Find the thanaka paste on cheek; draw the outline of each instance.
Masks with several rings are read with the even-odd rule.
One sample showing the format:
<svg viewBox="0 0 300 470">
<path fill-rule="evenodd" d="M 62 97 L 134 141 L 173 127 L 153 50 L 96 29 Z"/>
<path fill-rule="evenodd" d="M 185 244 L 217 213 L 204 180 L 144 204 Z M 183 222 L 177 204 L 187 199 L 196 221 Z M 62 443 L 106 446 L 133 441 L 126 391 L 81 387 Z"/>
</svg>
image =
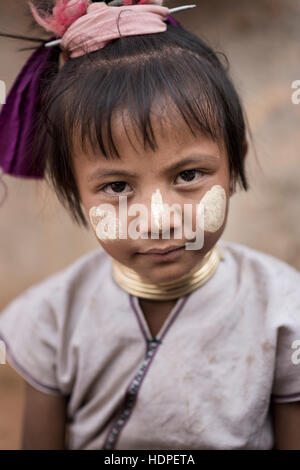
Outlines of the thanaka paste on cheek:
<svg viewBox="0 0 300 470">
<path fill-rule="evenodd" d="M 204 209 L 204 230 L 208 232 L 216 232 L 223 224 L 225 216 L 226 206 L 226 195 L 225 191 L 223 187 L 219 185 L 214 185 L 210 190 L 206 192 L 204 196 L 201 200 L 197 208 L 197 213 Z"/>
<path fill-rule="evenodd" d="M 92 226 L 95 231 L 98 238 L 103 241 L 112 240 L 118 239 L 118 235 L 120 232 L 120 222 L 115 213 L 112 211 L 104 209 L 99 206 L 93 206 L 89 211 L 89 216 Z"/>
</svg>

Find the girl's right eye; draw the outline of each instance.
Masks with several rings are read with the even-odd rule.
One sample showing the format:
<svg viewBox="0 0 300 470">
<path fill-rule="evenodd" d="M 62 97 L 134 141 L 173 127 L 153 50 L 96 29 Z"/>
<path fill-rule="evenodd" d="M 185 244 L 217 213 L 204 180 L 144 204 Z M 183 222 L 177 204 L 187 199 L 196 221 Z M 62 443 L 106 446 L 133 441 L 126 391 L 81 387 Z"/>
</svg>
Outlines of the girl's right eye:
<svg viewBox="0 0 300 470">
<path fill-rule="evenodd" d="M 123 190 L 125 186 L 126 188 L 127 183 L 122 181 L 120 181 L 116 182 L 110 183 L 98 189 L 101 191 L 110 195 L 116 195 L 121 194 L 123 193 L 122 188 Z M 108 193 L 104 190 L 110 186 L 113 191 L 112 193 Z"/>
</svg>

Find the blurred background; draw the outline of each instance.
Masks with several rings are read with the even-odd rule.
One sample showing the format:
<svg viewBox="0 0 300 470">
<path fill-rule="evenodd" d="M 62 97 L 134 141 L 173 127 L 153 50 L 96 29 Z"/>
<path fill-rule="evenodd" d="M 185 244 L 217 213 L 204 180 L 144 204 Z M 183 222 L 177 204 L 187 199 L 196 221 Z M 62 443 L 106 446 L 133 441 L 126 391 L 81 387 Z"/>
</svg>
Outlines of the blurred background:
<svg viewBox="0 0 300 470">
<path fill-rule="evenodd" d="M 181 5 L 196 3 L 198 8 L 175 14 L 184 27 L 200 36 L 217 50 L 226 54 L 230 63 L 230 72 L 246 109 L 256 151 L 256 157 L 251 142 L 247 162 L 247 171 L 250 187 L 248 192 L 237 191 L 231 200 L 230 212 L 223 239 L 247 245 L 275 256 L 300 270 L 300 128 L 300 106 L 292 103 L 292 82 L 300 79 L 300 0 L 201 0 L 190 2 L 178 0 L 164 3 L 170 8 Z M 0 312 L 8 302 L 32 285 L 66 267 L 78 258 L 99 246 L 93 234 L 76 226 L 59 203 L 51 189 L 42 181 L 18 179 L 4 174 L 3 178 L 9 191 L 6 200 L 0 207 Z M 0 365 L 0 449 L 20 449 L 24 381 L 7 363 Z M 39 27 L 34 28 L 30 13 L 25 0 L 0 1 L 0 32 L 46 37 Z M 12 39 L 0 38 L 0 79 L 6 83 L 7 94 L 17 75 L 32 51 L 17 51 L 21 48 L 34 46 L 34 43 Z M 0 185 L 0 204 L 4 195 L 2 183 Z"/>
</svg>

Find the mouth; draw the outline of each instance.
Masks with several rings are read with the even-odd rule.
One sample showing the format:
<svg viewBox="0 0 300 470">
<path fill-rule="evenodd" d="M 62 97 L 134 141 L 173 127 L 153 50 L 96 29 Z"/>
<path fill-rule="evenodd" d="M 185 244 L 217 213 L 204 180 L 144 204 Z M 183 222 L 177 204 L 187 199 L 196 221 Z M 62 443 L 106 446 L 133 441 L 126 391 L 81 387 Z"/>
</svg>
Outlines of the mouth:
<svg viewBox="0 0 300 470">
<path fill-rule="evenodd" d="M 151 250 L 151 252 L 141 253 L 137 253 L 140 255 L 146 258 L 158 261 L 172 260 L 182 255 L 182 254 L 185 250 L 185 245 L 183 245 L 183 246 L 163 251 L 159 253 L 158 250 Z"/>
</svg>

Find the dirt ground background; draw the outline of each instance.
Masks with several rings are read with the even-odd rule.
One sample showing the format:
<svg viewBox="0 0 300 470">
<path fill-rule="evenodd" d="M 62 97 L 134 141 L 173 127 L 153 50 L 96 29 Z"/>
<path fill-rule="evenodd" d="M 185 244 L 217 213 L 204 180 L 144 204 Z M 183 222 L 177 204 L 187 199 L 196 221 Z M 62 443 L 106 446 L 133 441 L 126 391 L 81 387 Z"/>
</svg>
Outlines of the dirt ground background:
<svg viewBox="0 0 300 470">
<path fill-rule="evenodd" d="M 300 269 L 300 160 L 299 156 L 300 140 L 300 105 L 291 104 L 292 82 L 300 78 L 300 2 L 296 0 L 203 0 L 195 2 L 198 8 L 176 14 L 176 18 L 188 29 L 207 40 L 212 46 L 226 54 L 231 64 L 231 74 L 243 99 L 254 140 L 258 161 L 251 146 L 248 156 L 247 171 L 251 188 L 247 193 L 240 191 L 232 198 L 229 218 L 223 238 L 247 245 L 275 256 Z M 0 211 L 0 311 L 12 299 L 28 287 L 72 263 L 78 258 L 98 246 L 93 234 L 75 226 L 50 189 L 42 182 L 13 178 L 6 175 L 4 179 L 8 188 L 8 196 Z M 7 363 L 0 366 L 0 449 L 20 449 L 24 381 Z M 37 36 L 40 30 L 32 30 L 30 17 L 25 0 L 12 0 L 0 2 L 0 32 Z M 6 82 L 8 91 L 22 66 L 32 51 L 17 52 L 20 47 L 31 47 L 31 43 L 9 39 L 0 38 L 0 79 Z M 170 7 L 194 2 L 170 1 L 165 4 Z M 0 202 L 3 196 L 3 189 L 0 184 Z"/>
</svg>

